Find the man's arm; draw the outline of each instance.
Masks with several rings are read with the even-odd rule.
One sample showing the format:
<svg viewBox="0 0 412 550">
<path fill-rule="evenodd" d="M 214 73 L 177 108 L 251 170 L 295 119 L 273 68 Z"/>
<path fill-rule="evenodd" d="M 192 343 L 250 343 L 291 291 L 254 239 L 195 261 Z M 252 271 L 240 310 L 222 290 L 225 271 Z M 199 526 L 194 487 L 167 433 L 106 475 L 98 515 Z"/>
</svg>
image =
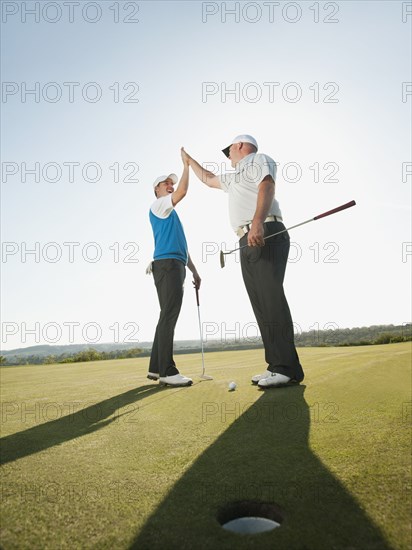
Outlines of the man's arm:
<svg viewBox="0 0 412 550">
<path fill-rule="evenodd" d="M 189 180 L 189 165 L 188 161 L 185 157 L 185 153 L 183 147 L 181 149 L 181 154 L 184 167 L 182 175 L 177 188 L 172 195 L 172 202 L 174 206 L 183 199 L 186 195 L 188 190 Z"/>
<path fill-rule="evenodd" d="M 259 185 L 256 210 L 252 222 L 251 228 L 248 234 L 248 246 L 264 246 L 264 230 L 263 225 L 273 201 L 275 188 L 275 184 L 272 176 L 268 175 L 262 181 Z"/>
<path fill-rule="evenodd" d="M 188 269 L 192 272 L 193 278 L 193 283 L 195 287 L 199 289 L 201 283 L 201 279 L 191 259 L 190 254 L 188 254 L 188 263 L 187 265 Z"/>
<path fill-rule="evenodd" d="M 216 188 L 221 189 L 221 186 L 219 178 L 211 172 L 205 169 L 182 148 L 184 154 L 186 158 L 188 163 L 192 168 L 196 176 L 204 183 L 208 186 L 212 188 Z"/>
</svg>

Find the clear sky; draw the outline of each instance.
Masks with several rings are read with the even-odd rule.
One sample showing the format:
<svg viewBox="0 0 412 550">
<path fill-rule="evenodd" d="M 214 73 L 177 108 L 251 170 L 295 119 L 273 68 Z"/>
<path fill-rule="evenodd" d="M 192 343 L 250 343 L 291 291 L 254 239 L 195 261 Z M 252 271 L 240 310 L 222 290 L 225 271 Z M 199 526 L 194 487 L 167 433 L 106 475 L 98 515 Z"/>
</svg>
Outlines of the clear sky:
<svg viewBox="0 0 412 550">
<path fill-rule="evenodd" d="M 2 350 L 44 344 L 152 341 L 159 310 L 153 279 L 144 272 L 154 250 L 148 211 L 154 196 L 151 182 L 160 174 L 181 173 L 180 147 L 220 172 L 231 169 L 221 151 L 237 133 L 250 133 L 258 140 L 259 150 L 278 162 L 276 192 L 287 227 L 355 198 L 357 207 L 291 231 L 292 244 L 285 285 L 297 332 L 317 328 L 340 328 L 411 321 L 411 107 L 412 103 L 411 48 L 412 3 L 395 1 L 291 2 L 111 2 L 3 2 L 2 7 L 2 264 Z M 229 224 L 226 194 L 206 187 L 191 174 L 189 194 L 177 209 L 186 231 L 190 252 L 203 280 L 199 298 L 205 338 L 255 337 L 258 332 L 235 255 L 227 257 L 227 267 L 220 269 L 218 250 L 234 248 L 237 240 Z M 176 339 L 193 339 L 199 336 L 196 302 L 188 270 L 184 302 L 176 330 Z"/>
</svg>

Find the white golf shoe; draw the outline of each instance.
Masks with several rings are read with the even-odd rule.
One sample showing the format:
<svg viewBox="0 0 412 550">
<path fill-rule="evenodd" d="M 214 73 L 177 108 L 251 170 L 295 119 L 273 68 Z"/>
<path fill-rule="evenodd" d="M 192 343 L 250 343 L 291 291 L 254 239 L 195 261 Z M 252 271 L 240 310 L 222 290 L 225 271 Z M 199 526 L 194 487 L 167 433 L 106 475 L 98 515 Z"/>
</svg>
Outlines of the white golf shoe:
<svg viewBox="0 0 412 550">
<path fill-rule="evenodd" d="M 158 379 L 159 381 L 159 373 L 156 373 L 148 372 L 147 377 L 148 379 L 157 381 Z"/>
<path fill-rule="evenodd" d="M 160 385 L 167 385 L 177 387 L 181 387 L 188 386 L 192 385 L 193 381 L 192 379 L 184 376 L 179 373 L 171 376 L 161 377 L 160 376 L 159 381 Z"/>
<path fill-rule="evenodd" d="M 252 384 L 257 385 L 260 380 L 269 376 L 273 373 L 267 369 L 264 373 L 253 376 L 251 379 Z"/>
<path fill-rule="evenodd" d="M 275 373 L 270 372 L 270 375 L 266 377 L 259 380 L 258 385 L 259 388 L 280 387 L 288 384 L 291 380 L 291 378 L 283 374 Z"/>
</svg>

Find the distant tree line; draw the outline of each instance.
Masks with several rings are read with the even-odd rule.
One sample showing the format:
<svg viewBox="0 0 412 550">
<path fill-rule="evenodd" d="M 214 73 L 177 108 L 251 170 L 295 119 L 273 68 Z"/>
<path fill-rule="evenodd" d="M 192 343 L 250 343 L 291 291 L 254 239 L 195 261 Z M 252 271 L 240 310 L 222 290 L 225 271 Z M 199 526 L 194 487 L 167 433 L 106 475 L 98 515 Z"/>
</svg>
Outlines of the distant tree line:
<svg viewBox="0 0 412 550">
<path fill-rule="evenodd" d="M 341 328 L 306 332 L 296 336 L 296 342 L 297 346 L 302 347 L 315 346 L 319 347 L 332 346 L 349 346 L 376 345 L 412 341 L 412 324 L 407 324 L 398 326 L 389 325 L 340 329 Z"/>
<path fill-rule="evenodd" d="M 316 347 L 347 346 L 374 345 L 412 341 L 412 324 L 398 325 L 380 325 L 368 327 L 345 328 L 341 329 L 331 323 L 331 328 L 327 330 L 313 330 L 294 334 L 295 343 L 297 347 Z M 258 348 L 262 346 L 262 342 L 260 338 L 255 338 L 251 339 L 234 339 L 223 341 L 216 340 L 207 343 L 205 348 L 209 351 L 247 349 Z M 286 333 L 284 336 L 289 337 Z"/>
<path fill-rule="evenodd" d="M 35 354 L 22 357 L 17 355 L 10 358 L 6 358 L 0 355 L 0 363 L 3 365 L 48 364 L 63 363 L 73 363 L 108 360 L 134 358 L 139 356 L 142 354 L 143 350 L 139 348 L 133 348 L 125 350 L 117 350 L 106 352 L 100 352 L 92 348 L 72 354 L 64 353 L 57 355 L 40 356 Z"/>
<path fill-rule="evenodd" d="M 412 340 L 412 323 L 402 325 L 379 325 L 367 327 L 359 327 L 348 329 L 332 328 L 328 330 L 315 330 L 294 334 L 295 342 L 297 347 L 321 347 L 344 346 L 357 346 L 387 344 L 410 341 Z M 41 355 L 36 354 L 24 355 L 0 356 L 0 364 L 5 366 L 30 364 L 34 365 L 39 364 L 72 363 L 142 357 L 150 355 L 150 349 L 132 348 L 120 350 L 104 351 L 98 351 L 92 348 L 87 349 L 74 353 L 68 353 Z M 205 342 L 205 352 L 253 349 L 262 348 L 262 342 L 260 338 L 246 339 L 238 339 L 216 340 Z M 194 353 L 199 351 L 201 345 L 196 346 L 193 340 L 188 347 L 182 342 L 176 342 L 175 354 Z"/>
</svg>

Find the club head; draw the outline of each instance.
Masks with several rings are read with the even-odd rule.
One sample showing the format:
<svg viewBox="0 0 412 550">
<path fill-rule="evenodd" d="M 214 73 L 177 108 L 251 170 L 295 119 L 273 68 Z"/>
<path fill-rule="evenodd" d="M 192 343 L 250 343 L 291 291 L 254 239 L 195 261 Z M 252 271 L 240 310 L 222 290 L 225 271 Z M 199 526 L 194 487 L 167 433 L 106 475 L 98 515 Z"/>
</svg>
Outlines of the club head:
<svg viewBox="0 0 412 550">
<path fill-rule="evenodd" d="M 225 266 L 225 260 L 223 251 L 220 251 L 220 262 L 221 268 L 224 268 Z"/>
<path fill-rule="evenodd" d="M 203 380 L 213 380 L 213 377 L 212 377 L 208 375 L 204 374 L 199 377 Z"/>
</svg>

